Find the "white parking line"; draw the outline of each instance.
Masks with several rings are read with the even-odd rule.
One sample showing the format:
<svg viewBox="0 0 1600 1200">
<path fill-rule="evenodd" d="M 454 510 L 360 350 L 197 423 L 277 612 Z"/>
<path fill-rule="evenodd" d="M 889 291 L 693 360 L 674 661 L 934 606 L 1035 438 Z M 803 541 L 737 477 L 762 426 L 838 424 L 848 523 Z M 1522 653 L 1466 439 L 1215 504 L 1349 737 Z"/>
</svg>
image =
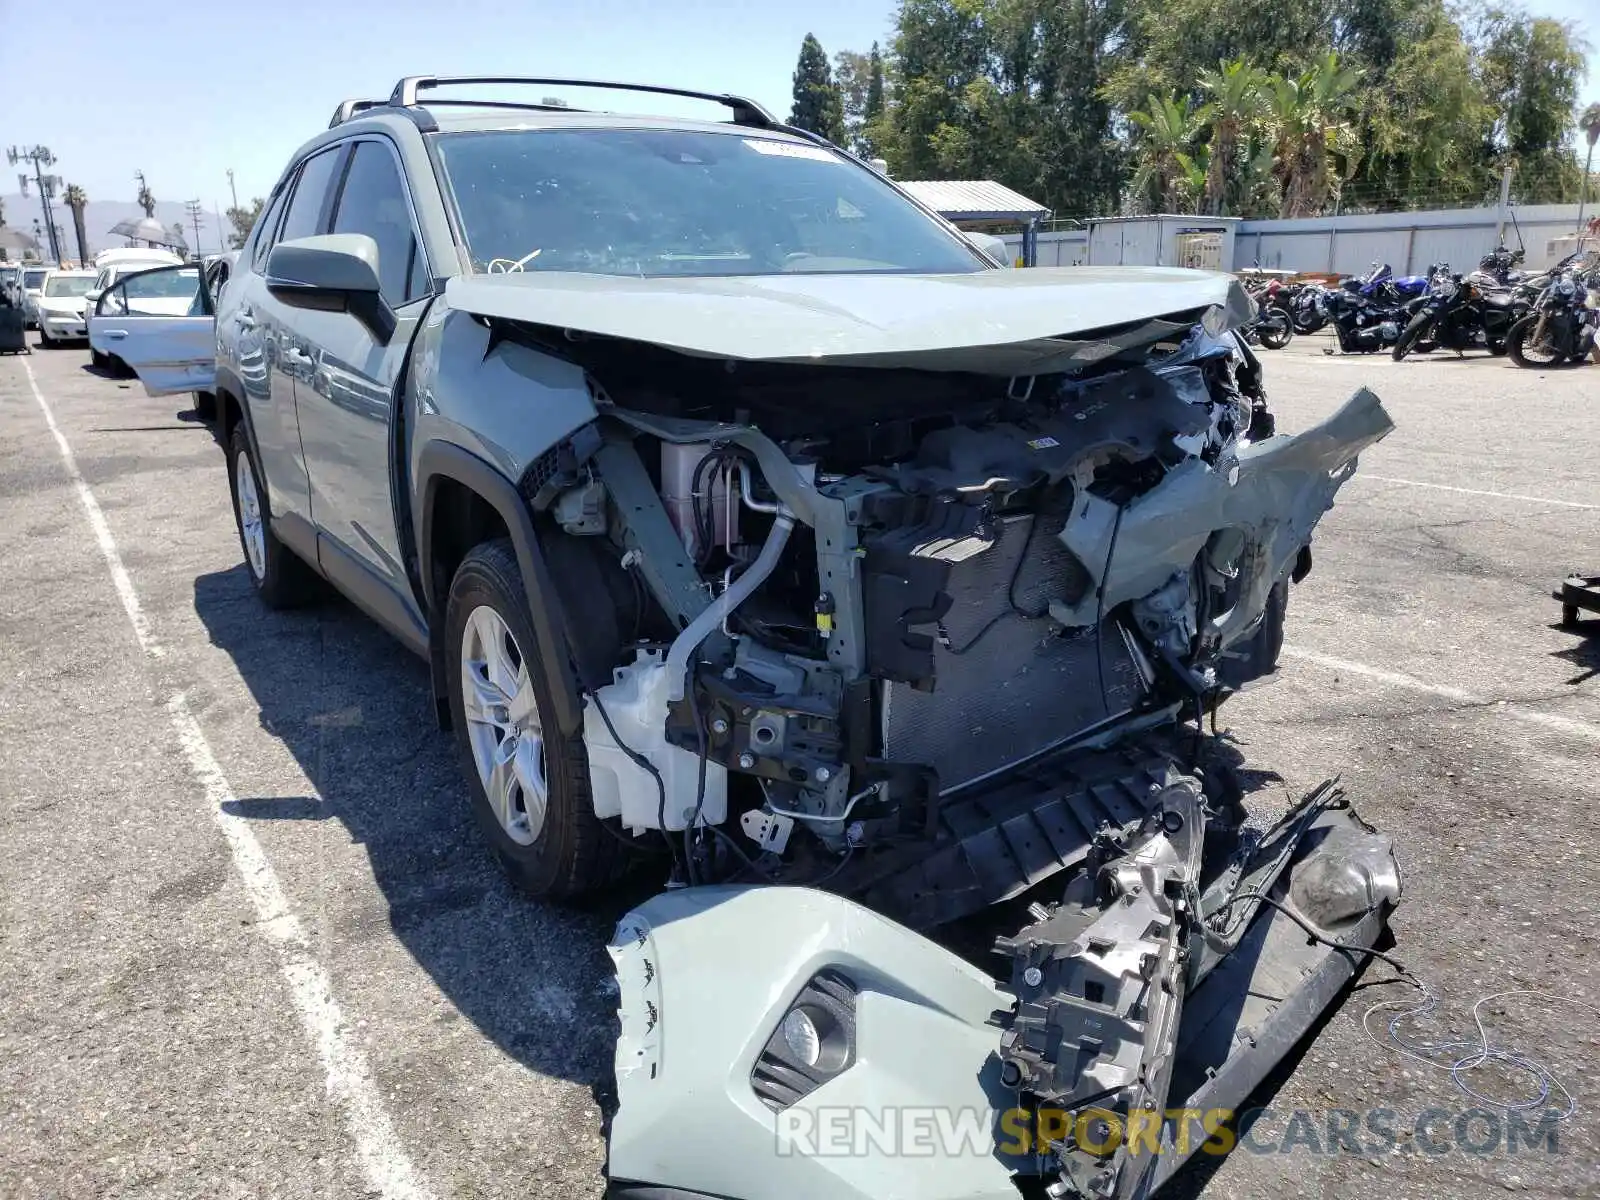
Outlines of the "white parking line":
<svg viewBox="0 0 1600 1200">
<path fill-rule="evenodd" d="M 1505 715 L 1519 721 L 1583 739 L 1600 741 L 1600 726 L 1584 721 L 1552 714 L 1511 701 L 1489 699 L 1455 687 L 1430 683 L 1412 676 L 1357 662 L 1285 645 L 1280 653 L 1283 658 L 1296 659 L 1327 670 L 1363 677 L 1393 687 L 1426 693 L 1459 705 L 1478 707 Z"/>
<path fill-rule="evenodd" d="M 1600 510 L 1600 504 L 1583 503 L 1528 495 L 1474 489 L 1372 474 L 1358 469 L 1355 478 L 1481 497 L 1532 503 L 1584 510 Z"/>
<path fill-rule="evenodd" d="M 311 951 L 309 941 L 248 821 L 228 811 L 236 797 L 183 693 L 174 694 L 166 705 L 177 739 L 204 794 L 256 916 L 253 928 L 273 947 L 301 1023 L 314 1046 L 323 1069 L 328 1093 L 341 1109 L 370 1192 L 387 1200 L 431 1200 L 431 1193 L 416 1172 L 404 1150 L 359 1046 L 349 1035 L 346 1021 L 334 995 L 329 975 Z M 149 623 L 101 509 L 76 464 L 75 457 L 27 361 L 22 362 L 35 398 L 46 420 L 142 650 L 154 659 L 164 652 Z"/>
</svg>

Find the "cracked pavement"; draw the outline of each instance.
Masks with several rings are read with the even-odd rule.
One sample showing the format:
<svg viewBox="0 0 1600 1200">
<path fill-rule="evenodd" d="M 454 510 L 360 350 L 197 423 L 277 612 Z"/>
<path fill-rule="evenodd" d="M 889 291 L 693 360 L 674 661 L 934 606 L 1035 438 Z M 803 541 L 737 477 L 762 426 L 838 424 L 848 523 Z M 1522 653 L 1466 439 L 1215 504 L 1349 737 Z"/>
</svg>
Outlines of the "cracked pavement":
<svg viewBox="0 0 1600 1200">
<path fill-rule="evenodd" d="M 280 615 L 261 610 L 243 573 L 219 450 L 182 398 L 162 399 L 86 370 L 87 352 L 70 348 L 28 360 L 105 516 L 165 656 L 142 656 L 19 361 L 0 358 L 0 641 L 0 830 L 0 1194 L 9 1197 L 363 1196 L 368 1186 L 326 1080 L 162 706 L 181 691 L 309 938 L 411 1163 L 433 1197 L 599 1196 L 614 1014 L 603 942 L 629 898 L 586 911 L 529 903 L 505 885 L 471 825 L 452 744 L 433 730 L 424 667 L 341 601 Z M 1595 1002 L 1600 993 L 1593 808 L 1600 795 L 1600 640 L 1559 628 L 1550 589 L 1572 567 L 1600 572 L 1600 511 L 1376 481 L 1357 474 L 1317 532 L 1314 572 L 1293 594 L 1281 678 L 1231 702 L 1221 715 L 1265 807 L 1337 773 L 1363 815 L 1396 837 L 1408 894 L 1395 919 L 1396 953 L 1443 996 L 1446 1026 L 1466 1032 L 1473 1000 L 1522 986 Z M 1392 479 L 1600 506 L 1600 370 L 1521 372 L 1506 363 L 1323 357 L 1316 339 L 1298 339 L 1286 352 L 1262 354 L 1281 429 L 1303 428 L 1366 383 L 1383 397 L 1399 427 L 1361 466 Z M 1425 1153 L 1409 1138 L 1381 1155 L 1302 1145 L 1282 1154 L 1283 1120 L 1223 1160 L 1200 1157 L 1171 1188 L 1177 1197 L 1600 1195 L 1592 1071 L 1600 1023 L 1577 1008 L 1503 1001 L 1487 1013 L 1494 1038 L 1545 1063 L 1577 1093 L 1578 1115 L 1560 1126 L 1556 1150 Z M 1403 1129 L 1425 1110 L 1472 1107 L 1447 1076 L 1379 1050 L 1360 1031 L 1367 1005 L 1399 994 L 1375 966 L 1258 1098 L 1276 1111 L 1393 1108 Z M 1563 728 L 1518 718 L 1522 710 L 1562 718 Z M 1484 1081 L 1510 1096 L 1521 1080 Z"/>
</svg>

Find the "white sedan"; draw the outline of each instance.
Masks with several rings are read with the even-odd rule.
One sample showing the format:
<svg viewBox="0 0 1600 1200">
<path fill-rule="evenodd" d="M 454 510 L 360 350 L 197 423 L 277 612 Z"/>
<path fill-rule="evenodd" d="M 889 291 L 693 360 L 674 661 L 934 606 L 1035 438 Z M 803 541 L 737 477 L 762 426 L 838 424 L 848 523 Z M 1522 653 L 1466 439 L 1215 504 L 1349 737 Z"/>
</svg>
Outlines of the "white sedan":
<svg viewBox="0 0 1600 1200">
<path fill-rule="evenodd" d="M 44 277 L 35 306 L 42 348 L 53 348 L 68 340 L 81 340 L 87 336 L 86 295 L 98 276 L 94 270 L 53 270 Z"/>
</svg>

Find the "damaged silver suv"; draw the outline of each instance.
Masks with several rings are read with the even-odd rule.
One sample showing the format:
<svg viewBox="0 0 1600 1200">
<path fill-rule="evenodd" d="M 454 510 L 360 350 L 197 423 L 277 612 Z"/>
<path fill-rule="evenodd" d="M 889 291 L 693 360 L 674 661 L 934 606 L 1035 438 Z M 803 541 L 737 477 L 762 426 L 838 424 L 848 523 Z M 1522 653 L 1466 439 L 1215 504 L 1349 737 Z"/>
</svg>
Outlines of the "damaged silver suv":
<svg viewBox="0 0 1600 1200">
<path fill-rule="evenodd" d="M 1391 847 L 1324 787 L 1266 830 L 1251 825 L 1228 754 L 1204 735 L 1204 716 L 1236 689 L 1275 670 L 1290 586 L 1309 570 L 1312 528 L 1389 418 L 1367 391 L 1309 430 L 1275 436 L 1256 359 L 1234 332 L 1253 308 L 1231 277 L 1163 269 L 1005 270 L 875 170 L 741 98 L 566 79 L 403 79 L 387 101 L 349 101 L 288 166 L 219 304 L 216 391 L 244 559 L 266 604 L 294 604 L 327 580 L 429 662 L 440 721 L 455 734 L 483 833 L 519 886 L 558 899 L 603 890 L 636 860 L 670 887 L 623 919 L 613 946 L 621 992 L 611 1187 L 633 1197 L 1013 1197 L 1021 1180 L 1056 1197 L 1144 1196 L 1203 1138 L 1158 1118 L 1163 1156 L 1127 1150 L 1138 1117 L 1238 1104 L 1347 980 L 1400 893 Z M 911 1112 L 982 1113 L 994 1138 L 971 1154 L 825 1153 L 806 1140 L 829 1113 L 881 1124 Z M 690 121 L 462 95 L 479 85 L 696 99 L 729 119 Z M 1006 966 L 999 979 L 952 949 L 994 944 Z"/>
</svg>

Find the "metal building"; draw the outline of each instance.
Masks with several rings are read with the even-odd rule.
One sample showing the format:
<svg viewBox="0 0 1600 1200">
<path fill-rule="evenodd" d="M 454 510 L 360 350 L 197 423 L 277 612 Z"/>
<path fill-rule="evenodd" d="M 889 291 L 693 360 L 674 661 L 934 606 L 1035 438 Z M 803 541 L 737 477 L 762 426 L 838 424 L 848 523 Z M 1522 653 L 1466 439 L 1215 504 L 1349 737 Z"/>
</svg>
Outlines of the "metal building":
<svg viewBox="0 0 1600 1200">
<path fill-rule="evenodd" d="M 1038 224 L 1052 215 L 1050 209 L 994 181 L 913 181 L 895 180 L 897 184 L 926 206 L 933 209 L 962 229 L 995 234 L 1020 225 L 1022 230 L 1021 265 L 1030 266 L 1036 263 Z"/>
</svg>

